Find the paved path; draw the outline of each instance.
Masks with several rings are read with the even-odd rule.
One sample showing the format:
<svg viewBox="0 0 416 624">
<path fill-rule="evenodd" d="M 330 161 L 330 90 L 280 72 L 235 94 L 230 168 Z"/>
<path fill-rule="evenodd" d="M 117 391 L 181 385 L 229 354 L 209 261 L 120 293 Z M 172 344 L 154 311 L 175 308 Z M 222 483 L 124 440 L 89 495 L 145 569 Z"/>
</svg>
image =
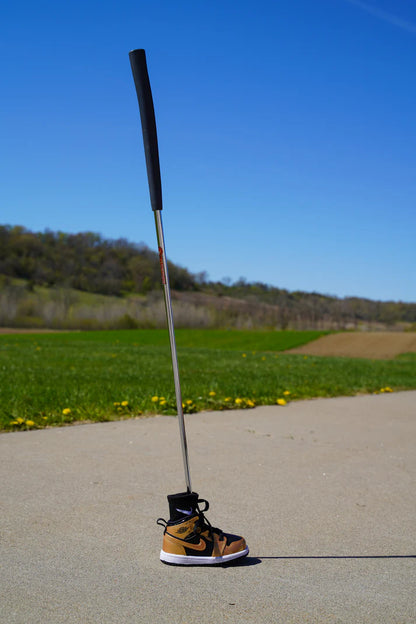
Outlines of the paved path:
<svg viewBox="0 0 416 624">
<path fill-rule="evenodd" d="M 182 464 L 176 418 L 162 417 L 0 435 L 0 622 L 6 624 L 92 624 L 169 623 L 179 624 L 232 623 L 329 623 L 410 624 L 416 622 L 416 491 L 416 391 L 395 394 L 294 402 L 285 407 L 263 407 L 246 411 L 204 413 L 186 417 L 193 487 L 212 504 L 207 518 L 222 529 L 243 534 L 250 545 L 250 555 L 242 564 L 226 567 L 171 567 L 158 562 L 162 529 L 154 523 L 158 516 L 167 516 L 166 494 L 183 490 Z"/>
</svg>

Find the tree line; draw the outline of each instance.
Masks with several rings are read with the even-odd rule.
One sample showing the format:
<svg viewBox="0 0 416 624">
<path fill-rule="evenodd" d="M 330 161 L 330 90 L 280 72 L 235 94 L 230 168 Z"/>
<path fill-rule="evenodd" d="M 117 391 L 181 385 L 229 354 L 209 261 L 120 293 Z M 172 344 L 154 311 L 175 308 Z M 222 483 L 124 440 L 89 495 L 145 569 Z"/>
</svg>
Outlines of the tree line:
<svg viewBox="0 0 416 624">
<path fill-rule="evenodd" d="M 125 239 L 109 240 L 94 232 L 72 234 L 51 231 L 33 232 L 22 226 L 2 225 L 0 229 L 0 288 L 3 292 L 2 301 L 11 304 L 13 279 L 25 280 L 27 291 L 33 291 L 36 286 L 45 286 L 51 289 L 69 289 L 123 298 L 139 295 L 147 297 L 160 291 L 160 270 L 158 254 L 143 244 L 131 243 Z M 389 327 L 400 325 L 410 327 L 416 323 L 416 303 L 384 302 L 357 297 L 340 298 L 314 292 L 290 291 L 258 282 L 247 282 L 243 277 L 234 282 L 227 279 L 217 282 L 209 281 L 206 273 L 192 273 L 187 269 L 168 261 L 170 282 L 176 303 L 195 317 L 189 320 L 190 327 L 198 318 L 213 326 L 263 326 L 280 328 L 356 328 L 363 326 L 374 327 L 378 324 Z M 212 313 L 200 312 L 204 308 Z M 15 298 L 23 295 L 14 293 Z"/>
<path fill-rule="evenodd" d="M 87 292 L 119 296 L 130 293 L 139 293 L 144 294 L 160 286 L 160 272 L 158 254 L 143 244 L 137 245 L 123 239 L 109 240 L 96 233 L 90 232 L 71 234 L 47 230 L 43 232 L 32 232 L 21 226 L 6 226 L 0 226 L 0 274 L 14 278 L 26 279 L 32 285 L 49 286 L 64 286 Z M 194 290 L 196 286 L 196 278 L 188 270 L 168 262 L 171 287 L 177 290 Z"/>
</svg>

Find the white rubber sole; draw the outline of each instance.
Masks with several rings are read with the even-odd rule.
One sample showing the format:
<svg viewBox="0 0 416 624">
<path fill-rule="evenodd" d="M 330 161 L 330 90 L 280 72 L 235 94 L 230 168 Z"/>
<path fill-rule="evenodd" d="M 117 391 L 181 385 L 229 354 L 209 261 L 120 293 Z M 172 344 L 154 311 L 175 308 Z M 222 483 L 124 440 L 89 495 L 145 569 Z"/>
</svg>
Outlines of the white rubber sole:
<svg viewBox="0 0 416 624">
<path fill-rule="evenodd" d="M 160 553 L 160 560 L 167 563 L 179 565 L 212 565 L 221 564 L 245 556 L 249 553 L 249 548 L 247 547 L 242 551 L 222 556 L 214 557 L 192 556 L 182 555 L 178 555 L 167 553 L 162 549 Z"/>
</svg>

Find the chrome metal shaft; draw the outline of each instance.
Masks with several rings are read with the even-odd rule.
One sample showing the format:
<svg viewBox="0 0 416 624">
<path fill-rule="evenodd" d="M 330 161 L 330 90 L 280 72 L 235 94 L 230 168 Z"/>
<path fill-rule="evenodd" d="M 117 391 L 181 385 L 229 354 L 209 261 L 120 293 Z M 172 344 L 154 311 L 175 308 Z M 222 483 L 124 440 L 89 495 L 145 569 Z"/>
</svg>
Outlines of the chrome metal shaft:
<svg viewBox="0 0 416 624">
<path fill-rule="evenodd" d="M 188 451 L 183 410 L 177 354 L 172 309 L 168 271 L 165 248 L 161 211 L 156 209 L 154 212 L 157 235 L 159 259 L 161 271 L 168 328 L 174 381 L 177 408 L 177 412 L 180 435 L 187 491 L 192 492 L 189 465 Z"/>
</svg>

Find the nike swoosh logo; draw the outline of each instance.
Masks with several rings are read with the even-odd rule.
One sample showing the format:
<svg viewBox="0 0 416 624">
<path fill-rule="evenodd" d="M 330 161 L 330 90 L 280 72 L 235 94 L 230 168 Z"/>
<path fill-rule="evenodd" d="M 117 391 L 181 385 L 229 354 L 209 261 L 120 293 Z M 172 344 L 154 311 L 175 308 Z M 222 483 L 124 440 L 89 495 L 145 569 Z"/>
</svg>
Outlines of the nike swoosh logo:
<svg viewBox="0 0 416 624">
<path fill-rule="evenodd" d="M 197 550 L 201 551 L 205 550 L 207 546 L 205 541 L 201 537 L 198 544 L 188 542 L 179 538 L 168 533 L 169 536 L 179 542 L 185 547 L 188 549 Z"/>
<path fill-rule="evenodd" d="M 187 543 L 186 548 L 194 550 L 197 550 L 202 551 L 206 549 L 206 544 L 204 540 L 200 538 L 200 540 L 198 544 L 191 543 Z"/>
</svg>

